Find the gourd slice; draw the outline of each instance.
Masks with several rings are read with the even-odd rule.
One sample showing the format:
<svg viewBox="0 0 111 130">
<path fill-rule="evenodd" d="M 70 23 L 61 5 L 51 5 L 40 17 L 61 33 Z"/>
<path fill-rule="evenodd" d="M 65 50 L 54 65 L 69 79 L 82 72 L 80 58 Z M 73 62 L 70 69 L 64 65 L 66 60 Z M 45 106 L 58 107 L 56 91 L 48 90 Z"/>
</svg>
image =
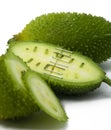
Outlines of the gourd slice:
<svg viewBox="0 0 111 130">
<path fill-rule="evenodd" d="M 13 119 L 23 117 L 25 117 L 35 112 L 38 112 L 39 110 L 39 109 L 38 105 L 35 104 L 32 99 L 29 95 L 27 90 L 24 85 L 23 81 L 21 77 L 22 77 L 22 71 L 26 71 L 29 69 L 25 63 L 24 64 L 23 60 L 13 54 L 8 52 L 7 54 L 1 56 L 0 59 L 0 119 Z"/>
<path fill-rule="evenodd" d="M 14 43 L 10 44 L 10 48 L 9 51 L 13 52 L 16 55 L 22 58 L 25 63 L 33 70 L 37 72 L 46 80 L 50 83 L 52 88 L 58 93 L 71 94 L 79 94 L 86 93 L 100 86 L 101 82 L 106 82 L 109 84 L 111 84 L 109 79 L 106 76 L 103 70 L 95 63 L 89 58 L 80 54 L 76 52 L 68 51 L 70 50 L 65 50 L 64 48 L 47 43 L 28 42 L 24 42 L 20 41 L 22 42 L 12 42 Z"/>
<path fill-rule="evenodd" d="M 28 90 L 30 95 L 33 99 L 34 101 L 40 108 L 41 109 L 48 114 L 54 118 L 60 121 L 66 121 L 67 119 L 67 117 L 64 111 L 64 110 L 60 104 L 60 103 L 56 96 L 44 80 L 36 73 L 32 71 L 26 71 L 28 72 L 24 72 L 23 77 L 23 79 Z"/>
</svg>

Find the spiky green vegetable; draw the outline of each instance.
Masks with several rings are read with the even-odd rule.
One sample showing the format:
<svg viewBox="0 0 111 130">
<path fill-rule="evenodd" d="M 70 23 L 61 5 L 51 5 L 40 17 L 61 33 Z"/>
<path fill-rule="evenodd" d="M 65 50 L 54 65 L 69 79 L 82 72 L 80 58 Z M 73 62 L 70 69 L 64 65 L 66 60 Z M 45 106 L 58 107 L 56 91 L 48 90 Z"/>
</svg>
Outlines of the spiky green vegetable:
<svg viewBox="0 0 111 130">
<path fill-rule="evenodd" d="M 7 53 L 6 55 L 2 56 L 1 55 L 0 62 L 0 119 L 9 119 L 27 116 L 30 114 L 39 110 L 37 105 L 33 102 L 33 100 L 29 95 L 27 91 L 21 78 L 21 72 L 24 71 L 25 71 L 29 68 L 26 65 L 22 60 L 11 53 Z"/>
<path fill-rule="evenodd" d="M 26 116 L 39 110 L 39 108 L 40 108 L 54 118 L 60 121 L 67 121 L 67 117 L 63 109 L 55 95 L 46 83 L 41 77 L 37 75 L 37 73 L 31 71 L 21 59 L 10 52 L 8 52 L 8 53 L 0 58 L 0 119 L 4 119 L 15 118 Z"/>
<path fill-rule="evenodd" d="M 10 45 L 9 51 L 13 52 L 16 55 L 22 58 L 25 63 L 33 70 L 37 72 L 52 85 L 52 87 L 57 93 L 72 94 L 81 94 L 86 93 L 100 86 L 101 82 L 105 82 L 111 85 L 111 82 L 106 76 L 102 69 L 95 63 L 92 60 L 85 56 L 78 54 L 79 53 L 69 51 L 59 47 L 60 46 L 55 46 L 51 44 L 46 43 L 26 42 L 15 42 Z"/>
<path fill-rule="evenodd" d="M 14 40 L 21 41 L 41 41 L 56 44 L 54 45 L 59 45 L 71 50 L 72 51 L 78 51 L 87 56 L 93 59 L 95 62 L 100 63 L 106 60 L 111 57 L 111 23 L 107 21 L 103 18 L 101 17 L 93 16 L 89 14 L 88 15 L 83 13 L 79 14 L 80 13 L 49 13 L 51 14 L 43 15 L 42 15 L 38 17 L 33 20 L 28 24 L 26 26 L 23 30 L 23 31 L 18 34 L 14 36 Z"/>
<path fill-rule="evenodd" d="M 67 119 L 67 117 L 64 111 L 59 102 L 59 101 L 53 92 L 43 79 L 34 72 L 32 71 L 27 71 L 29 72 L 25 72 L 23 76 L 24 81 L 27 88 L 31 97 L 32 97 L 35 102 L 41 109 L 54 118 L 60 121 L 66 121 Z"/>
</svg>

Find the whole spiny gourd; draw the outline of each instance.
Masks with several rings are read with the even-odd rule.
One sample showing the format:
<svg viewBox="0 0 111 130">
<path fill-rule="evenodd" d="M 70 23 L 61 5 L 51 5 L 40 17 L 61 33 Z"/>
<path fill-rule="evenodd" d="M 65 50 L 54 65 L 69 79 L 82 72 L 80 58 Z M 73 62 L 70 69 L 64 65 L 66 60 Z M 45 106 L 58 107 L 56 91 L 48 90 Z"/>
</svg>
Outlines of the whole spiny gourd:
<svg viewBox="0 0 111 130">
<path fill-rule="evenodd" d="M 51 13 L 44 15 L 42 15 L 38 17 L 33 20 L 28 24 L 26 26 L 19 34 L 15 35 L 14 36 L 14 40 L 21 41 L 41 41 L 54 44 L 59 45 L 72 51 L 78 51 L 87 56 L 93 59 L 95 62 L 100 63 L 107 60 L 107 59 L 111 57 L 111 23 L 103 18 L 102 17 L 94 16 L 90 14 L 78 13 L 73 12 L 73 13 L 68 12 L 66 13 L 62 12 L 60 13 Z"/>
</svg>

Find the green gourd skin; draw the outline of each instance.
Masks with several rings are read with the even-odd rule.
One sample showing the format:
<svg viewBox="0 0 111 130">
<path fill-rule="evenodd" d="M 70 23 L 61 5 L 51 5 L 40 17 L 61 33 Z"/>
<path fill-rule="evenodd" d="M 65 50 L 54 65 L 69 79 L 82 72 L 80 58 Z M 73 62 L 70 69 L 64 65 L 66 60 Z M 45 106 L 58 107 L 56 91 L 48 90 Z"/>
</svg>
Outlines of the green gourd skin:
<svg viewBox="0 0 111 130">
<path fill-rule="evenodd" d="M 32 98 L 31 98 L 27 92 L 26 88 L 25 88 L 21 79 L 20 78 L 22 69 L 24 71 L 26 71 L 28 68 L 24 62 L 22 60 L 11 53 L 9 53 L 0 57 L 0 119 L 17 119 L 21 117 L 25 117 L 35 112 L 39 111 L 39 107 L 34 103 Z"/>
<path fill-rule="evenodd" d="M 93 60 L 98 63 L 100 63 L 107 60 L 107 59 L 111 57 L 111 23 L 103 18 L 102 17 L 94 16 L 90 14 L 78 13 L 73 12 L 73 13 L 68 12 L 66 13 L 62 12 L 60 13 L 51 13 L 44 15 L 39 16 L 37 17 L 26 25 L 26 26 L 20 33 L 16 34 L 12 40 L 21 41 L 30 41 L 43 42 L 52 43 L 52 44 L 61 46 L 72 51 L 77 51 L 84 55 L 88 56 L 89 57 Z"/>
<path fill-rule="evenodd" d="M 27 42 L 12 42 L 8 51 L 14 52 L 13 53 L 23 59 L 23 60 L 27 65 L 31 69 L 39 74 L 50 84 L 51 84 L 52 89 L 58 94 L 67 94 L 80 95 L 86 93 L 95 89 L 100 86 L 101 83 L 104 82 L 109 83 L 107 84 L 111 85 L 111 81 L 106 76 L 103 70 L 95 63 L 89 58 L 80 54 L 76 52 L 72 52 L 64 49 L 59 46 L 57 46 L 47 43 Z"/>
</svg>

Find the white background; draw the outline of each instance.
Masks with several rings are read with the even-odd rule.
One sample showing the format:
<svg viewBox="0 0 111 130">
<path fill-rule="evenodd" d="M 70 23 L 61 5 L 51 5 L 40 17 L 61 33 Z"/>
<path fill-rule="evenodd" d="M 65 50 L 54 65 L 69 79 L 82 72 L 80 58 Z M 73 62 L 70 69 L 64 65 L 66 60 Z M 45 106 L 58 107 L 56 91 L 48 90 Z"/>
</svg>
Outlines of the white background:
<svg viewBox="0 0 111 130">
<path fill-rule="evenodd" d="M 111 130 L 111 88 L 107 85 L 103 83 L 100 88 L 89 94 L 85 96 L 79 97 L 65 97 L 61 98 L 61 101 L 64 107 L 69 118 L 68 122 L 64 124 L 65 123 L 61 123 L 42 113 L 37 114 L 26 119 L 24 119 L 17 121 L 0 121 L 0 130 L 8 129 L 12 130 L 13 129 L 32 129 L 55 130 Z M 5 53 L 7 41 L 15 34 L 22 30 L 26 23 L 27 23 L 33 19 L 37 16 L 51 12 L 79 12 L 90 13 L 94 15 L 101 16 L 102 16 L 108 20 L 111 21 L 111 4 L 110 0 L 54 0 L 4 0 L 0 0 L 0 54 Z M 101 65 L 109 77 L 111 77 L 111 62 L 109 59 L 109 61 Z"/>
</svg>

